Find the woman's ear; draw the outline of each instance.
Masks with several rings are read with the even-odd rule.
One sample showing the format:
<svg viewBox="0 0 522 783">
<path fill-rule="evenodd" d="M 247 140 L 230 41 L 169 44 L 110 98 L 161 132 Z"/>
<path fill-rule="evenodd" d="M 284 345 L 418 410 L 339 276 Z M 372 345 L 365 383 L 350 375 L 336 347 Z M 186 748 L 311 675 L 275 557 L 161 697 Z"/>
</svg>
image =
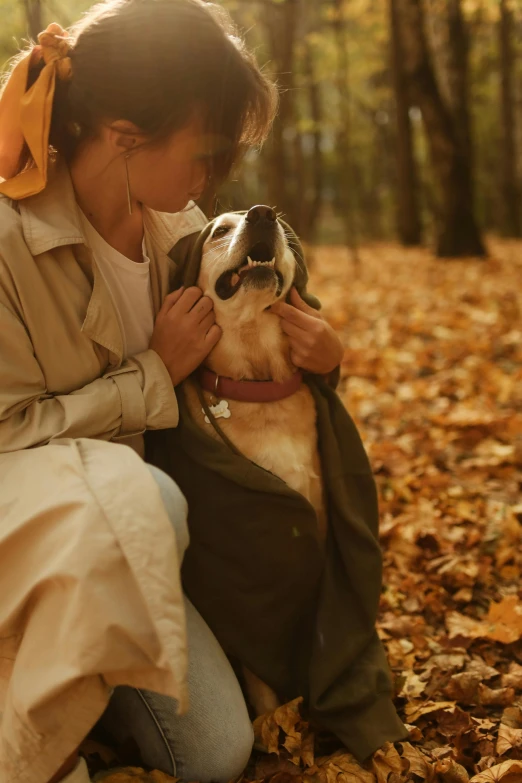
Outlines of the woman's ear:
<svg viewBox="0 0 522 783">
<path fill-rule="evenodd" d="M 108 134 L 108 140 L 118 153 L 129 152 L 138 145 L 139 141 L 143 138 L 143 132 L 132 122 L 124 120 L 117 120 L 105 127 Z"/>
</svg>

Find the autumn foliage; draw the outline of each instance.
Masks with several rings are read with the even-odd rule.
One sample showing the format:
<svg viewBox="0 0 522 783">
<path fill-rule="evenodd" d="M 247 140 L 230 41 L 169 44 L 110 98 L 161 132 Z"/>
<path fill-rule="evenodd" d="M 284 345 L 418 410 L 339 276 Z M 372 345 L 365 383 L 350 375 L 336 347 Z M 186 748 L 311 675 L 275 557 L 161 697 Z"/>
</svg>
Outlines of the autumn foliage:
<svg viewBox="0 0 522 783">
<path fill-rule="evenodd" d="M 379 488 L 385 573 L 379 628 L 395 680 L 397 709 L 410 730 L 409 741 L 385 746 L 362 766 L 331 738 L 313 731 L 298 700 L 255 722 L 257 749 L 243 780 L 276 783 L 522 783 L 522 347 L 521 292 L 522 264 L 520 243 L 490 241 L 491 261 L 434 261 L 427 252 L 383 245 L 362 248 L 359 268 L 352 267 L 343 248 L 319 249 L 312 273 L 311 289 L 323 300 L 325 313 L 342 335 L 346 346 L 340 393 L 360 429 L 371 458 Z M 106 783 L 168 783 L 168 776 L 129 769 L 109 775 Z M 100 749 L 92 745 L 88 751 L 93 768 L 100 768 Z"/>
</svg>

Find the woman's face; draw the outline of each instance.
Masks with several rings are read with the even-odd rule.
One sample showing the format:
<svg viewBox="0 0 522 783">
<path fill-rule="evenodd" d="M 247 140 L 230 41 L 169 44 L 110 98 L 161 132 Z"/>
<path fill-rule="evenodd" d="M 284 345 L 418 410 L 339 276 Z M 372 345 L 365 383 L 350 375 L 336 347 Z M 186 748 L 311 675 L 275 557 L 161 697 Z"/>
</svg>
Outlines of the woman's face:
<svg viewBox="0 0 522 783">
<path fill-rule="evenodd" d="M 182 130 L 174 132 L 168 139 L 156 144 L 139 146 L 127 156 L 131 197 L 154 210 L 172 213 L 182 210 L 190 200 L 198 200 L 206 186 L 208 174 L 208 139 L 204 135 L 201 122 L 193 121 Z"/>
</svg>

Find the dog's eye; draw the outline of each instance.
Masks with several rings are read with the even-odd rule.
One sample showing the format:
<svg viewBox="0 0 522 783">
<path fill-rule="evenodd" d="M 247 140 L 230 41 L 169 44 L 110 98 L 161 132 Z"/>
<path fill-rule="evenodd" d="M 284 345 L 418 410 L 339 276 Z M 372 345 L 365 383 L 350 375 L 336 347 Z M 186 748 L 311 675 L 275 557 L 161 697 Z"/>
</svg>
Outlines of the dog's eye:
<svg viewBox="0 0 522 783">
<path fill-rule="evenodd" d="M 222 225 L 218 227 L 217 227 L 214 232 L 212 236 L 213 239 L 224 236 L 225 235 L 230 231 L 231 227 L 226 225 Z"/>
</svg>

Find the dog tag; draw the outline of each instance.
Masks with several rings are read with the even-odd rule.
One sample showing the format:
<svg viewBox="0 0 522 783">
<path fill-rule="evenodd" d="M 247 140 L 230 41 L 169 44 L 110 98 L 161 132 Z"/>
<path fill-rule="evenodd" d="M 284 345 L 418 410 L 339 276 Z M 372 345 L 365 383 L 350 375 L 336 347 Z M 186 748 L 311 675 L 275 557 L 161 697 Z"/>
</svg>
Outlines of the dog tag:
<svg viewBox="0 0 522 783">
<path fill-rule="evenodd" d="M 223 400 L 214 406 L 210 405 L 209 408 L 210 411 L 215 418 L 223 418 L 227 419 L 231 417 L 231 412 L 229 408 L 229 404 L 227 400 Z M 209 417 L 205 413 L 204 409 L 201 410 L 204 415 L 204 419 L 207 424 L 211 423 Z"/>
</svg>

